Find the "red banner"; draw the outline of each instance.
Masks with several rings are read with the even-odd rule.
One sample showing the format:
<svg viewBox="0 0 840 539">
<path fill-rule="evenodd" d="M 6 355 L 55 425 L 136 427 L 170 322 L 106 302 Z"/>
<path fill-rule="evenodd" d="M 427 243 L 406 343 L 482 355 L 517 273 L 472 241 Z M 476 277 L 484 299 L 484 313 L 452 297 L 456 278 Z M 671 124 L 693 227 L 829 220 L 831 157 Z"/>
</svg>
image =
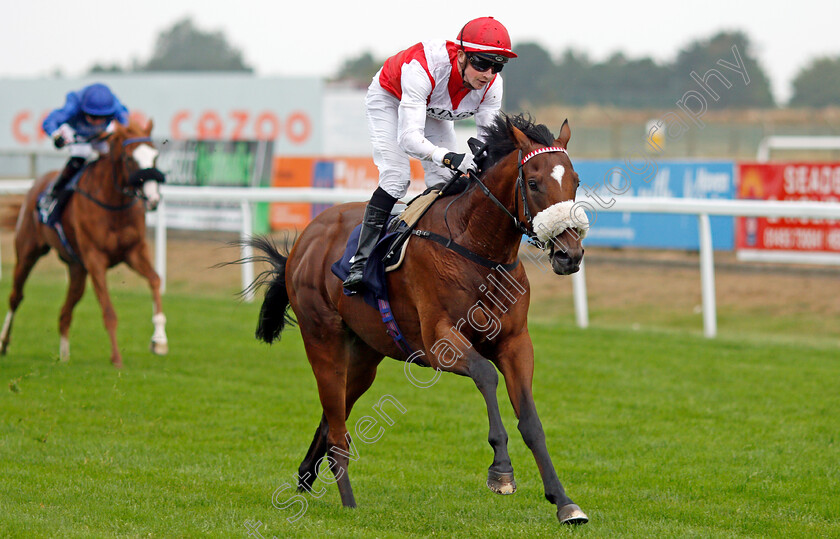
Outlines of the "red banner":
<svg viewBox="0 0 840 539">
<path fill-rule="evenodd" d="M 738 198 L 743 199 L 840 202 L 840 163 L 742 163 L 738 165 L 739 175 Z M 824 220 L 801 218 L 764 218 L 740 217 L 736 220 L 736 250 L 794 251 L 840 253 L 840 223 L 836 220 Z"/>
</svg>

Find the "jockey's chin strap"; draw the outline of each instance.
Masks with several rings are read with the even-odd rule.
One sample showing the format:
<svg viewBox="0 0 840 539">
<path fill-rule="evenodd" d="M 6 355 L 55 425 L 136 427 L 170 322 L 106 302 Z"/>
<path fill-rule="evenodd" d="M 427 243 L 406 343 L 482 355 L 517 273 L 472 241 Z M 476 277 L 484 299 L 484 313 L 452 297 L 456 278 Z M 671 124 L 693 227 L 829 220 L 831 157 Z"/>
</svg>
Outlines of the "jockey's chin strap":
<svg viewBox="0 0 840 539">
<path fill-rule="evenodd" d="M 565 148 L 553 146 L 539 148 L 530 152 L 523 157 L 523 152 L 519 149 L 518 160 L 518 175 L 515 190 L 515 213 L 511 213 L 504 204 L 499 201 L 490 191 L 488 187 L 474 173 L 470 172 L 471 179 L 477 183 L 485 195 L 513 220 L 515 227 L 533 243 L 538 247 L 542 248 L 542 242 L 538 239 L 536 234 L 533 230 L 533 219 L 527 201 L 525 190 L 525 184 L 523 168 L 526 163 L 535 156 L 545 153 L 554 152 L 568 153 Z M 519 218 L 519 201 L 521 197 L 523 208 L 527 223 L 523 223 Z"/>
</svg>

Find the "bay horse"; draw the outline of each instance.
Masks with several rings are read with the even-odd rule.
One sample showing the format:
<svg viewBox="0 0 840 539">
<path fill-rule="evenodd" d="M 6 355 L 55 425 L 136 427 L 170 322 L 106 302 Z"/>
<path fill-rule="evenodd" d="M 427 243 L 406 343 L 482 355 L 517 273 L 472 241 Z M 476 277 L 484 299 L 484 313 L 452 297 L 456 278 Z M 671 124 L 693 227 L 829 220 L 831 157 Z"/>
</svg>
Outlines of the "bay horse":
<svg viewBox="0 0 840 539">
<path fill-rule="evenodd" d="M 580 241 L 588 226 L 585 213 L 574 202 L 579 180 L 565 149 L 572 133 L 565 121 L 556 140 L 545 125 L 535 125 L 529 117 L 500 115 L 483 136 L 489 151 L 483 174 L 466 191 L 452 199 L 442 198 L 419 220 L 418 228 L 446 237 L 460 246 L 459 253 L 438 243 L 412 237 L 401 269 L 386 274 L 392 313 L 413 353 L 400 346 L 386 332 L 381 315 L 358 295 L 344 295 L 342 281 L 331 272 L 331 264 L 341 257 L 352 229 L 361 222 L 365 204 L 354 203 L 335 206 L 318 215 L 301 233 L 286 256 L 267 238 L 254 238 L 250 243 L 265 253 L 255 258 L 272 264 L 251 286 L 267 285 L 256 336 L 269 343 L 279 338 L 284 325 L 294 321 L 286 310 L 293 310 L 318 387 L 323 414 L 305 458 L 299 468 L 298 490 L 309 490 L 324 459 L 335 477 L 343 506 L 356 506 L 347 470 L 352 449 L 346 422 L 355 402 L 372 384 L 384 355 L 406 362 L 406 374 L 414 384 L 411 365 L 419 365 L 472 378 L 485 401 L 489 418 L 489 442 L 495 454 L 488 472 L 488 488 L 503 495 L 513 493 L 516 487 L 496 395 L 499 369 L 502 373 L 523 439 L 534 455 L 547 499 L 557 506 L 557 517 L 561 523 L 580 524 L 589 521 L 585 513 L 567 496 L 553 466 L 532 395 L 534 352 L 527 325 L 530 290 L 526 271 L 517 259 L 524 232 L 544 246 L 555 274 L 576 273 L 585 254 Z"/>
<path fill-rule="evenodd" d="M 160 292 L 160 279 L 150 261 L 149 250 L 145 237 L 146 229 L 145 210 L 154 210 L 160 201 L 159 185 L 165 177 L 154 167 L 158 151 L 151 142 L 152 121 L 145 128 L 132 119 L 126 127 L 115 122 L 116 128 L 107 136 L 110 151 L 84 169 L 59 221 L 67 242 L 62 242 L 57 229 L 39 222 L 37 208 L 38 197 L 58 173 L 53 170 L 37 180 L 27 194 L 17 219 L 15 240 L 16 260 L 8 310 L 0 337 L 0 354 L 5 355 L 8 349 L 14 316 L 23 298 L 23 287 L 36 262 L 51 249 L 55 249 L 59 257 L 68 267 L 69 287 L 59 318 L 59 359 L 69 361 L 69 331 L 73 309 L 84 293 L 88 273 L 103 313 L 104 324 L 110 339 L 112 364 L 118 368 L 123 364 L 116 338 L 117 318 L 107 287 L 105 270 L 123 262 L 147 280 L 152 292 L 154 333 L 151 342 L 151 352 L 161 355 L 169 352 Z"/>
</svg>

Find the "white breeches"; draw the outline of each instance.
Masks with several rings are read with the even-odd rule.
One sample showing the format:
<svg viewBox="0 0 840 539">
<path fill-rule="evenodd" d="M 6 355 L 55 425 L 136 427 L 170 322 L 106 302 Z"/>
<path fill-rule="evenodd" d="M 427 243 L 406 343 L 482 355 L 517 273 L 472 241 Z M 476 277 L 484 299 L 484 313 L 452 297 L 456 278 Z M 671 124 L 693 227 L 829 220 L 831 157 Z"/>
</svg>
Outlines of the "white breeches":
<svg viewBox="0 0 840 539">
<path fill-rule="evenodd" d="M 409 157 L 399 146 L 397 142 L 398 112 L 399 100 L 383 90 L 378 91 L 370 90 L 366 97 L 366 113 L 373 150 L 373 159 L 379 171 L 379 186 L 390 195 L 399 199 L 406 194 L 410 181 L 410 168 Z M 454 126 L 452 121 L 439 120 L 427 117 L 425 124 L 425 138 L 437 147 L 456 148 L 456 141 Z M 427 187 L 445 183 L 452 177 L 453 172 L 429 160 L 421 160 L 425 172 L 424 179 Z"/>
</svg>

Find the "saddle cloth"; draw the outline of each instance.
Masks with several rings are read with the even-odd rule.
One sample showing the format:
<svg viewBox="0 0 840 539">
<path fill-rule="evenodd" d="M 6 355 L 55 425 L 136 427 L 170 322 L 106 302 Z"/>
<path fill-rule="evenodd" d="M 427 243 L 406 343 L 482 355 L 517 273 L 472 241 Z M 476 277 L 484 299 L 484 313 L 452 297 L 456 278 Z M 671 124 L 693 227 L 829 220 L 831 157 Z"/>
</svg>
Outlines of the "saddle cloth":
<svg viewBox="0 0 840 539">
<path fill-rule="evenodd" d="M 439 192 L 433 190 L 410 201 L 408 206 L 398 215 L 392 216 L 383 228 L 383 233 L 377 245 L 369 258 L 365 268 L 363 280 L 365 288 L 362 294 L 366 302 L 377 308 L 376 299 L 387 299 L 387 286 L 385 282 L 385 273 L 398 269 L 403 262 L 410 238 L 406 238 L 402 244 L 389 258 L 383 259 L 391 250 L 393 243 L 403 237 L 405 231 L 419 219 L 425 209 L 437 199 Z M 351 265 L 350 260 L 356 252 L 362 225 L 358 224 L 353 230 L 348 239 L 343 256 L 331 266 L 332 272 L 342 281 L 346 279 L 349 274 Z"/>
</svg>

